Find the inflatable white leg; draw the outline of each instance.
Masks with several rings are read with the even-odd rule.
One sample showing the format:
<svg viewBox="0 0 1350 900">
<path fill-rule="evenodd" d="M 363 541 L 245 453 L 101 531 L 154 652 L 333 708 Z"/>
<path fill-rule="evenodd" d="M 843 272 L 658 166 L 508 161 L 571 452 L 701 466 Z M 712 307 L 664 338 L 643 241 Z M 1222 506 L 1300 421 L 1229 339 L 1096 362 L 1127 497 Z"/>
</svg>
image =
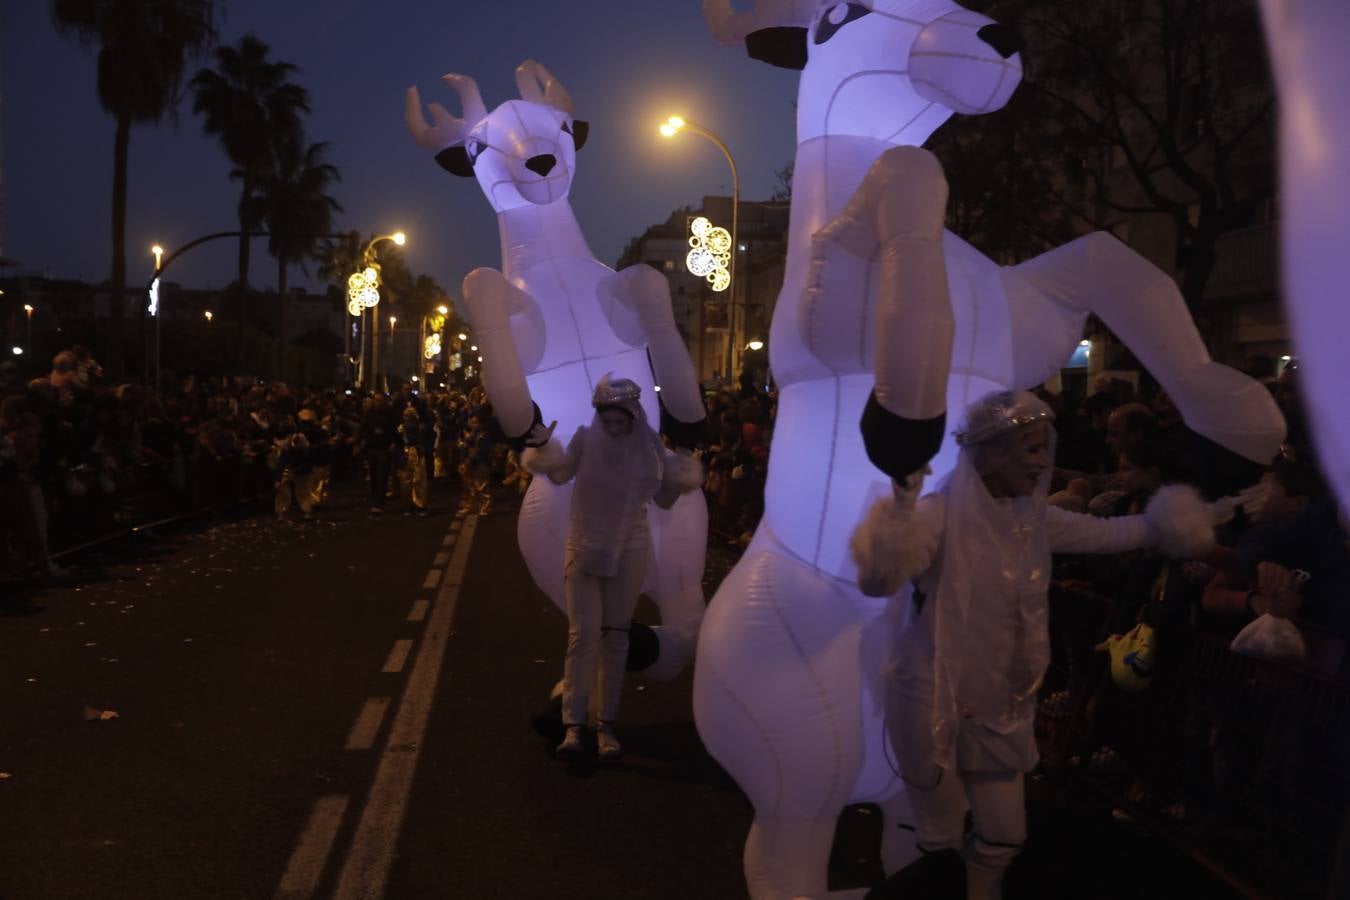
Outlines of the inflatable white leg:
<svg viewBox="0 0 1350 900">
<path fill-rule="evenodd" d="M 677 676 L 693 658 L 699 629 L 706 609 L 702 581 L 706 560 L 708 518 L 707 501 L 700 490 L 682 496 L 670 510 L 661 510 L 653 505 L 649 510 L 653 544 L 653 562 L 648 581 L 652 598 L 659 608 L 662 623 L 653 629 L 659 643 L 659 655 L 655 663 L 642 670 L 644 675 L 666 681 Z"/>
<path fill-rule="evenodd" d="M 1100 317 L 1169 393 L 1190 429 L 1257 464 L 1265 465 L 1276 455 L 1285 433 L 1283 416 L 1265 388 L 1244 374 L 1212 361 L 1173 279 L 1112 236 L 1098 232 L 1076 240 L 1004 272 L 1003 283 L 1012 311 L 1018 341 L 1014 344 L 1016 379 L 1019 385 L 1037 384 L 1064 363 L 1059 329 L 1045 327 L 1041 340 L 1034 336 L 1041 323 L 1090 312 Z"/>
<path fill-rule="evenodd" d="M 746 875 L 755 899 L 822 895 L 829 851 L 838 815 L 850 796 L 862 765 L 857 628 L 849 629 L 853 606 L 838 586 L 804 565 L 752 544 L 742 562 L 725 581 L 710 605 L 700 633 L 694 689 L 694 714 L 703 742 L 743 790 L 756 810 L 756 822 L 746 852 Z"/>
<path fill-rule="evenodd" d="M 536 477 L 531 482 L 522 504 L 517 523 L 518 543 L 530 574 L 536 584 L 562 612 L 566 611 L 563 574 L 566 542 L 570 523 L 571 484 L 557 486 L 545 477 Z"/>
</svg>

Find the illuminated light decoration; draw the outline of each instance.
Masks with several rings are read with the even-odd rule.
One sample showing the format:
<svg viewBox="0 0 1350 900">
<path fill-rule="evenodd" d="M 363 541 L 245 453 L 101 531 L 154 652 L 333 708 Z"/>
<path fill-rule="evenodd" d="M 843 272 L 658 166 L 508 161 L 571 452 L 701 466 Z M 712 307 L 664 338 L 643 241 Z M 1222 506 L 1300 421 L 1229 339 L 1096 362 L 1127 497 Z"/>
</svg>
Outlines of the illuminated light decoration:
<svg viewBox="0 0 1350 900">
<path fill-rule="evenodd" d="M 873 500 L 891 494 L 891 481 L 869 461 L 859 424 L 875 387 L 892 415 L 931 420 L 993 390 L 1038 385 L 1056 372 L 1081 341 L 1088 312 L 1096 313 L 1162 384 L 1192 429 L 1248 459 L 1269 462 L 1284 428 L 1262 386 L 1210 360 L 1174 282 L 1112 237 L 1093 234 L 1015 267 L 1002 268 L 941 227 L 948 191 L 939 163 L 921 146 L 951 116 L 1001 109 L 1021 80 L 1021 59 L 988 18 L 943 0 L 871 0 L 865 3 L 759 0 L 736 11 L 729 0 L 705 0 L 704 10 L 714 35 L 738 46 L 754 31 L 805 29 L 805 57 L 792 41 L 757 43 L 755 54 L 802 68 L 797 103 L 797 150 L 784 282 L 773 315 L 769 353 L 779 398 L 762 518 L 749 545 L 708 606 L 698 645 L 692 703 L 703 744 L 744 791 L 757 813 L 743 859 L 749 892 L 754 899 L 828 895 L 826 866 L 839 814 L 848 803 L 875 803 L 883 814 L 881 855 L 889 872 L 913 856 L 915 842 L 895 825 L 912 822 L 903 788 L 888 761 L 880 689 L 889 624 L 878 620 L 888 603 L 861 595 L 847 542 Z M 932 487 L 953 467 L 957 450 L 949 437 L 933 459 Z"/>
<path fill-rule="evenodd" d="M 380 273 L 377 266 L 369 266 L 364 269 L 349 276 L 348 283 L 348 311 L 353 316 L 360 316 L 364 310 L 377 306 L 379 302 Z"/>
<path fill-rule="evenodd" d="M 1350 510 L 1350 405 L 1345 402 L 1346 385 L 1350 383 L 1350 355 L 1343 347 L 1350 329 L 1350 306 L 1344 295 L 1346 246 L 1350 243 L 1350 206 L 1344 200 L 1344 187 L 1350 183 L 1350 118 L 1341 93 L 1350 77 L 1350 55 L 1344 51 L 1350 36 L 1350 5 L 1334 0 L 1295 3 L 1262 0 L 1265 28 L 1278 96 L 1280 188 L 1281 275 L 1294 341 L 1292 353 L 1299 365 L 1299 395 L 1308 408 L 1318 459 L 1339 497 L 1342 510 Z"/>
<path fill-rule="evenodd" d="M 433 359 L 440 355 L 442 347 L 441 342 L 441 337 L 439 333 L 432 333 L 425 338 L 424 345 L 424 357 L 427 359 Z"/>
<path fill-rule="evenodd" d="M 450 355 L 449 366 L 450 370 L 453 371 L 460 369 L 463 365 L 463 357 L 461 353 L 457 352 Z"/>
<path fill-rule="evenodd" d="M 475 178 L 498 218 L 502 269 L 477 269 L 463 281 L 464 307 L 476 349 L 465 354 L 482 371 L 483 383 L 504 433 L 517 437 L 530 431 L 536 403 L 546 422 L 558 421 L 552 437 L 565 446 L 595 415 L 590 402 L 596 381 L 608 373 L 637 382 L 649 421 L 661 419 L 654 383 L 660 380 L 665 409 L 680 422 L 699 422 L 705 415 L 696 372 L 676 328 L 666 278 L 646 264 L 616 273 L 594 257 L 569 202 L 583 129 L 565 87 L 543 66 L 528 60 L 516 70 L 520 98 L 489 109 L 474 79 L 453 73 L 443 79 L 460 97 L 461 117 L 433 107 L 434 123 L 427 120 L 416 88 L 408 90 L 405 119 L 415 140 L 453 174 Z M 655 600 L 662 624 L 655 629 L 658 659 L 643 672 L 653 677 L 675 677 L 690 661 L 706 604 L 701 585 L 707 542 L 707 503 L 698 492 L 682 496 L 670 511 L 648 508 L 652 550 L 644 591 Z M 572 488 L 535 478 L 520 509 L 517 531 L 520 549 L 534 581 L 560 610 L 565 610 L 564 561 Z"/>
<path fill-rule="evenodd" d="M 691 274 L 706 278 L 715 292 L 725 291 L 730 286 L 730 275 L 729 271 L 731 239 L 730 233 L 726 229 L 715 226 L 705 217 L 694 217 L 690 224 L 689 252 L 686 257 L 686 268 Z"/>
<path fill-rule="evenodd" d="M 152 282 L 149 292 L 147 311 L 149 315 L 153 317 L 157 316 L 159 308 L 159 290 L 160 280 L 157 276 Z"/>
</svg>

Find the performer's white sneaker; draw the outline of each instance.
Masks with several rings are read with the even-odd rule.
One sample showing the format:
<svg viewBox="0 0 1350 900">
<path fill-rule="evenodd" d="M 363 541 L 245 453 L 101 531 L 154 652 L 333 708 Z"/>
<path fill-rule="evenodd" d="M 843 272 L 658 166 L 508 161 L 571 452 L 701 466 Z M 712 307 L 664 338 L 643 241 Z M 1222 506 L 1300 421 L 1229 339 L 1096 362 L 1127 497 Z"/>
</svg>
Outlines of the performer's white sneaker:
<svg viewBox="0 0 1350 900">
<path fill-rule="evenodd" d="M 585 751 L 582 741 L 582 727 L 574 725 L 566 728 L 565 738 L 558 746 L 555 751 L 555 755 L 559 757 L 577 757 L 583 755 Z"/>
<path fill-rule="evenodd" d="M 615 734 L 611 725 L 603 724 L 597 729 L 598 757 L 603 760 L 617 760 L 623 756 L 623 749 Z"/>
</svg>

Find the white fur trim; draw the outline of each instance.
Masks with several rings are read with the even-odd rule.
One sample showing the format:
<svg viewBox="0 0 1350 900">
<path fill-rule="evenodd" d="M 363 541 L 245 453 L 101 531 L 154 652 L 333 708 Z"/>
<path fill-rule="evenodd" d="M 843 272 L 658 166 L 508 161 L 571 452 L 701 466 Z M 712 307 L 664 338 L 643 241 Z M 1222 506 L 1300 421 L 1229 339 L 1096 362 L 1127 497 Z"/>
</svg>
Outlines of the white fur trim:
<svg viewBox="0 0 1350 900">
<path fill-rule="evenodd" d="M 529 471 L 535 474 L 546 474 L 564 464 L 566 457 L 565 451 L 560 442 L 551 438 L 546 444 L 538 448 L 530 447 L 525 450 L 521 458 L 521 464 Z"/>
<path fill-rule="evenodd" d="M 1158 547 L 1169 556 L 1182 559 L 1193 559 L 1208 555 L 1215 546 L 1210 505 L 1204 501 L 1196 490 L 1188 485 L 1174 484 L 1161 487 L 1149 503 L 1144 513 Z"/>
<path fill-rule="evenodd" d="M 666 456 L 664 462 L 663 487 L 668 487 L 682 494 L 691 492 L 700 488 L 704 480 L 703 468 L 700 462 L 687 452 L 675 452 Z"/>
<path fill-rule="evenodd" d="M 927 569 L 932 563 L 941 533 L 942 524 L 941 507 L 937 503 L 921 501 L 911 512 L 902 512 L 893 496 L 881 499 L 873 505 L 850 539 L 851 556 L 858 569 L 858 587 L 867 596 L 879 597 L 897 594 L 910 579 Z"/>
</svg>

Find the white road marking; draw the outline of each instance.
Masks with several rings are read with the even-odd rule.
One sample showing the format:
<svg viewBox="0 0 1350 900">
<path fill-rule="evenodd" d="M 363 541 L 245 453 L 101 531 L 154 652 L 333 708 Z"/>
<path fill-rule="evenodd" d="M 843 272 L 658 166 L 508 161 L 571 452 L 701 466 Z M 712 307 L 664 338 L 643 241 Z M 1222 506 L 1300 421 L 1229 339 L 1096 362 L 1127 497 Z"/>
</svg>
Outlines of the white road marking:
<svg viewBox="0 0 1350 900">
<path fill-rule="evenodd" d="M 274 900 L 308 900 L 318 886 L 326 861 L 350 798 L 345 795 L 326 795 L 319 798 L 293 853 L 274 896 Z"/>
<path fill-rule="evenodd" d="M 467 517 L 463 538 L 457 545 L 447 575 L 439 591 L 423 641 L 398 708 L 370 793 L 357 825 L 350 852 L 342 868 L 333 900 L 376 900 L 383 896 L 410 793 L 419 753 L 436 690 L 478 517 Z"/>
<path fill-rule="evenodd" d="M 410 639 L 402 639 L 396 641 L 386 662 L 381 673 L 396 673 L 402 671 L 412 647 L 414 641 Z"/>
<path fill-rule="evenodd" d="M 456 537 L 456 532 L 452 531 L 443 536 L 442 546 L 452 546 Z"/>
<path fill-rule="evenodd" d="M 388 697 L 374 697 L 367 700 L 357 718 L 348 737 L 344 749 L 349 750 L 368 750 L 372 747 L 385 713 L 392 699 Z"/>
<path fill-rule="evenodd" d="M 424 620 L 430 606 L 430 601 L 422 599 L 414 602 L 413 606 L 407 617 L 406 621 L 411 622 L 419 622 Z"/>
<path fill-rule="evenodd" d="M 443 568 L 448 562 L 450 555 L 450 551 L 443 551 L 437 554 L 433 562 L 433 566 L 439 568 Z"/>
<path fill-rule="evenodd" d="M 442 569 L 432 568 L 427 574 L 424 580 L 423 589 L 436 589 L 440 581 L 442 574 Z"/>
</svg>

